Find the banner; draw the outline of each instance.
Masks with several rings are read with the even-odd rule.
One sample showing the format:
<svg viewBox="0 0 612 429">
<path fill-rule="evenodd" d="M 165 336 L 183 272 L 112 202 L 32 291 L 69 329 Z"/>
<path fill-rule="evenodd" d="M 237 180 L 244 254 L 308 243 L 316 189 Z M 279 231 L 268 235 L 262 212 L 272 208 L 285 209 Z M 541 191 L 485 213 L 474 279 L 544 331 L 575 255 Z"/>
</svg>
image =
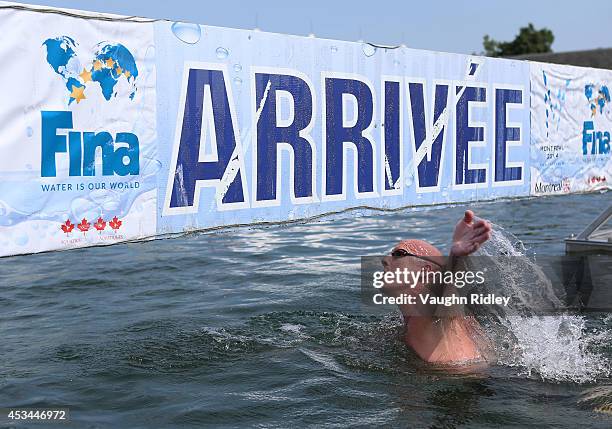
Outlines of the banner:
<svg viewBox="0 0 612 429">
<path fill-rule="evenodd" d="M 612 130 L 612 113 L 609 87 L 612 85 L 612 71 L 539 63 L 531 63 L 531 138 L 532 144 L 531 179 L 531 193 L 537 195 L 595 191 L 601 189 L 609 189 L 612 185 L 612 157 L 610 151 L 610 134 Z"/>
<path fill-rule="evenodd" d="M 610 174 L 608 72 L 480 57 L 222 28 L 26 6 L 0 2 L 0 24 L 11 29 L 0 46 L 2 104 L 0 110 L 0 256 L 109 244 L 166 234 L 236 225 L 291 221 L 357 208 L 393 209 L 562 192 L 580 192 L 608 186 Z"/>
<path fill-rule="evenodd" d="M 1 28 L 9 28 L 0 47 L 0 91 L 4 98 L 0 106 L 0 255 L 17 254 L 112 243 L 156 235 L 156 178 L 161 166 L 157 154 L 155 98 L 156 90 L 153 25 L 145 23 L 72 18 L 58 14 L 19 10 L 3 7 L 0 11 Z"/>
<path fill-rule="evenodd" d="M 359 207 L 384 209 L 529 195 L 529 170 L 525 163 L 529 158 L 529 65 L 523 62 L 422 51 L 404 48 L 383 48 L 363 43 L 353 43 L 165 22 L 155 23 L 157 66 L 158 135 L 161 142 L 159 156 L 167 171 L 158 177 L 159 230 L 169 232 L 257 222 L 281 222 Z"/>
</svg>

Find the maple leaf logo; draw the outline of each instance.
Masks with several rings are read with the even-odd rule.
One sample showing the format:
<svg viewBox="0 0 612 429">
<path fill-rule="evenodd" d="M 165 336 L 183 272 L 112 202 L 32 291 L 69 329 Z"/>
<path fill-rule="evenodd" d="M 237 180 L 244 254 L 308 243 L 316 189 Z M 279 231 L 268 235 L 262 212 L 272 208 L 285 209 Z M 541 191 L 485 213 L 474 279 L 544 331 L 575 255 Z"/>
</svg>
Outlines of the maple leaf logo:
<svg viewBox="0 0 612 429">
<path fill-rule="evenodd" d="M 94 225 L 95 229 L 101 232 L 101 231 L 105 229 L 106 225 L 106 223 L 102 217 L 99 217 L 97 221 Z"/>
<path fill-rule="evenodd" d="M 84 217 L 81 222 L 77 225 L 77 228 L 84 233 L 88 231 L 89 230 L 91 225 L 90 224 Z"/>
<path fill-rule="evenodd" d="M 66 234 L 69 234 L 73 230 L 75 225 L 68 219 L 66 222 L 61 225 L 61 227 L 62 231 Z"/>
<path fill-rule="evenodd" d="M 562 182 L 562 187 L 564 192 L 570 192 L 571 188 L 571 183 L 569 179 L 565 178 Z"/>
<path fill-rule="evenodd" d="M 122 221 L 120 220 L 115 216 L 109 223 L 109 224 L 114 230 L 118 230 L 121 226 L 122 225 Z"/>
</svg>

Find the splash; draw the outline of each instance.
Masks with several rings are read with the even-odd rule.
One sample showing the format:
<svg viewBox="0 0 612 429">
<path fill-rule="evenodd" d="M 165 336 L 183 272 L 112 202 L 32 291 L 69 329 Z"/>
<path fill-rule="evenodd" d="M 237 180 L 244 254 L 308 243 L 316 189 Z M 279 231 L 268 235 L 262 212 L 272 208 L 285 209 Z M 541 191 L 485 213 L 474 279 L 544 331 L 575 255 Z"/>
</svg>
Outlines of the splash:
<svg viewBox="0 0 612 429">
<path fill-rule="evenodd" d="M 494 225 L 494 232 L 491 240 L 478 253 L 486 259 L 486 270 L 495 271 L 487 276 L 501 280 L 493 282 L 496 293 L 512 297 L 510 308 L 490 310 L 485 314 L 478 314 L 495 348 L 498 364 L 520 369 L 522 375 L 532 376 L 537 375 L 543 380 L 559 382 L 567 381 L 580 383 L 591 382 L 610 375 L 610 363 L 602 349 L 611 337 L 608 332 L 599 332 L 588 325 L 584 316 L 576 314 L 538 315 L 542 309 L 555 307 L 560 301 L 550 281 L 537 265 L 533 256 L 529 256 L 522 242 L 499 226 Z"/>
</svg>

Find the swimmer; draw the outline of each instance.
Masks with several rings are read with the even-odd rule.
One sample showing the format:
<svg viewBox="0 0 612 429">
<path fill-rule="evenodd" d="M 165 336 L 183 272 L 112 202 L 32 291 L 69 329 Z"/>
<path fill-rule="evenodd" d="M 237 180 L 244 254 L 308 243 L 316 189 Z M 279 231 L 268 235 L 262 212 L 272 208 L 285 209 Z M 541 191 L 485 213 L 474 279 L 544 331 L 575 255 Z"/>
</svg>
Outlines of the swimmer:
<svg viewBox="0 0 612 429">
<path fill-rule="evenodd" d="M 404 342 L 415 351 L 418 356 L 427 362 L 448 364 L 469 361 L 479 361 L 486 360 L 486 347 L 482 329 L 474 317 L 463 315 L 440 318 L 432 315 L 414 315 L 414 307 L 406 304 L 398 306 L 403 315 L 405 328 Z M 455 227 L 449 257 L 446 261 L 438 249 L 425 241 L 413 239 L 400 241 L 393 249 L 390 256 L 384 257 L 382 261 L 385 271 L 407 270 L 426 271 L 452 270 L 456 258 L 468 256 L 478 250 L 481 245 L 491 237 L 491 224 L 483 219 L 476 219 L 472 210 L 467 210 Z M 415 285 L 403 285 L 387 284 L 383 289 L 384 293 L 397 297 L 402 294 L 417 295 L 424 290 L 426 284 L 420 283 Z"/>
</svg>

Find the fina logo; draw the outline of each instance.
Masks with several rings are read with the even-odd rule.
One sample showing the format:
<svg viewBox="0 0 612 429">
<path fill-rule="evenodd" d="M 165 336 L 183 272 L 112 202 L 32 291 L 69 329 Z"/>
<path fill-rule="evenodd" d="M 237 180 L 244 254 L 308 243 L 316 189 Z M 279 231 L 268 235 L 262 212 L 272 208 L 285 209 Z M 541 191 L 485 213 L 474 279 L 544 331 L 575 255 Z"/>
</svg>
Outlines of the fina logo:
<svg viewBox="0 0 612 429">
<path fill-rule="evenodd" d="M 593 120 L 583 122 L 582 143 L 582 149 L 583 155 L 605 155 L 610 153 L 610 132 L 596 130 Z M 602 84 L 597 87 L 593 84 L 586 84 L 584 92 L 588 102 L 592 119 L 598 115 L 604 115 L 604 109 L 609 107 L 611 100 L 610 93 L 607 85 Z"/>
<path fill-rule="evenodd" d="M 42 144 L 41 177 L 56 177 L 56 153 L 69 153 L 69 176 L 95 176 L 96 151 L 99 146 L 102 151 L 102 172 L 103 176 L 116 175 L 139 175 L 139 141 L 135 134 L 127 132 L 118 133 L 114 140 L 109 132 L 85 132 L 69 131 L 67 136 L 56 133 L 58 129 L 73 129 L 72 111 L 42 111 Z M 136 82 L 139 73 L 133 55 L 124 45 L 103 42 L 96 45 L 92 60 L 83 66 L 76 53 L 78 45 L 73 39 L 67 36 L 61 36 L 48 39 L 42 45 L 46 47 L 46 62 L 63 81 L 67 91 L 69 107 L 74 101 L 77 105 L 87 99 L 86 90 L 100 90 L 106 102 L 117 97 L 117 84 L 124 80 L 130 87 L 129 99 L 133 100 L 137 89 Z M 124 144 L 115 150 L 115 142 Z"/>
</svg>

